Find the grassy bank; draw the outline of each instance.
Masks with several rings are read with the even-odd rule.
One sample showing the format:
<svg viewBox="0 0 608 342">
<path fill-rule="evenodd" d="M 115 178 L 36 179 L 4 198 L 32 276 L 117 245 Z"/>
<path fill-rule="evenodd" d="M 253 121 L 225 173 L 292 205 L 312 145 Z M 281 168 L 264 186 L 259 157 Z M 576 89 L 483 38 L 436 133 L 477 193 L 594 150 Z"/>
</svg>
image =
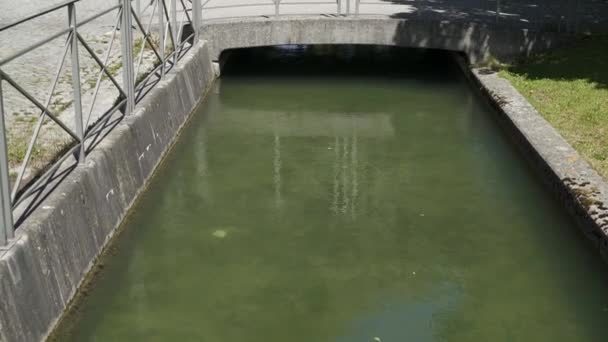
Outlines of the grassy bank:
<svg viewBox="0 0 608 342">
<path fill-rule="evenodd" d="M 583 38 L 571 46 L 548 54 L 538 55 L 502 70 L 499 74 L 510 81 L 513 85 L 562 135 L 604 178 L 608 179 L 608 36 Z"/>
</svg>

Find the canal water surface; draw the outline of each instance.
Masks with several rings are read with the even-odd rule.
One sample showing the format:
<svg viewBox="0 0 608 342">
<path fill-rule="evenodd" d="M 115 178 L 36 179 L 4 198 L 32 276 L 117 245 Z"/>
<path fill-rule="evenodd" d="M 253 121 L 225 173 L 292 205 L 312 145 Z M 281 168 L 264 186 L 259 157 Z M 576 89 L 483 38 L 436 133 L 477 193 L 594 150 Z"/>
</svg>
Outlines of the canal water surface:
<svg viewBox="0 0 608 342">
<path fill-rule="evenodd" d="M 270 48 L 237 53 L 228 61 L 223 76 L 194 116 L 98 267 L 99 271 L 53 337 L 59 341 L 354 342 L 451 341 L 605 341 L 608 318 L 608 270 L 496 124 L 493 111 L 476 96 L 448 57 L 436 52 L 363 48 L 294 47 Z"/>
</svg>

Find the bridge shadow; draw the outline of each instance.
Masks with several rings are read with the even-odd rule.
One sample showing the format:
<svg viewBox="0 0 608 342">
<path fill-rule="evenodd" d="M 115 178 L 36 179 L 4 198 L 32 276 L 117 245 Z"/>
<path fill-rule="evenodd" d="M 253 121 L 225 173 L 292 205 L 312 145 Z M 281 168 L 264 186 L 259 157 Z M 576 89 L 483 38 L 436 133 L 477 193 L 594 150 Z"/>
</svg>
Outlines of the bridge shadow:
<svg viewBox="0 0 608 342">
<path fill-rule="evenodd" d="M 516 75 L 533 80 L 542 80 L 546 79 L 571 81 L 576 80 L 584 80 L 592 84 L 597 88 L 604 89 L 608 89 L 608 50 L 608 36 L 593 36 L 582 38 L 574 42 L 567 48 L 533 56 L 522 63 L 515 63 L 514 65 L 507 67 L 508 71 Z"/>
<path fill-rule="evenodd" d="M 497 1 L 493 0 L 380 0 L 397 5 L 410 5 L 416 9 L 411 12 L 402 12 L 391 14 L 392 18 L 411 19 L 459 20 L 484 24 L 512 27 L 551 32 L 608 32 L 608 1 L 602 0 L 580 0 L 576 2 L 567 0 L 501 0 L 498 13 L 497 12 Z"/>
<path fill-rule="evenodd" d="M 465 20 L 452 21 L 426 18 L 401 20 L 396 27 L 393 37 L 393 43 L 398 46 L 405 46 L 421 48 L 438 47 L 448 50 L 462 52 L 468 56 L 470 62 L 474 64 L 481 63 L 493 58 L 503 61 L 512 61 L 517 58 L 526 57 L 555 47 L 570 39 L 571 35 L 564 35 L 548 32 L 542 32 L 514 27 L 498 27 L 481 22 Z"/>
<path fill-rule="evenodd" d="M 502 62 L 508 63 L 506 67 L 509 72 L 533 80 L 549 79 L 554 80 L 586 80 L 598 88 L 608 88 L 608 35 L 564 35 L 556 33 L 531 31 L 531 30 L 498 28 L 483 24 L 469 23 L 448 23 L 441 21 L 420 22 L 415 20 L 404 20 L 398 24 L 393 37 L 394 45 L 415 47 L 442 46 L 455 51 L 467 52 L 472 63 L 482 63 L 495 58 Z"/>
</svg>

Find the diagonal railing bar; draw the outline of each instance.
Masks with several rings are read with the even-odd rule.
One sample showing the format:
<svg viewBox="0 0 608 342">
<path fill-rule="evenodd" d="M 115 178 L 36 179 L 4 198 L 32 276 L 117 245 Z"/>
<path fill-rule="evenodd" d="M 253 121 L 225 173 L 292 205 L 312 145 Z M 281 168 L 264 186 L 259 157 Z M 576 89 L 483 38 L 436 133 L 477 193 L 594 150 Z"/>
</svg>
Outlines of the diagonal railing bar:
<svg viewBox="0 0 608 342">
<path fill-rule="evenodd" d="M 166 56 L 167 60 L 167 64 L 168 64 L 172 66 L 176 65 L 170 60 L 176 57 L 179 57 L 181 53 L 185 48 L 185 46 L 192 37 L 194 37 L 194 32 L 184 39 L 184 41 L 179 44 L 174 51 L 173 51 L 168 55 Z M 167 69 L 170 70 L 171 68 Z"/>
<path fill-rule="evenodd" d="M 185 4 L 183 0 L 180 0 L 182 7 L 183 10 L 182 19 L 180 22 L 180 26 L 179 29 L 183 31 L 184 25 L 184 23 L 188 23 L 192 25 L 193 25 L 193 21 L 191 17 L 188 13 L 189 9 L 190 10 Z M 180 37 L 180 35 L 177 36 Z"/>
<path fill-rule="evenodd" d="M 81 148 L 79 143 L 69 149 L 48 168 L 46 172 L 36 179 L 25 189 L 19 190 L 13 204 L 13 207 L 17 207 L 25 200 L 34 193 L 40 191 L 40 187 L 45 187 L 41 183 L 45 182 L 52 174 L 66 159 L 75 153 L 77 148 Z M 85 134 L 85 140 L 98 133 L 99 128 L 115 113 L 125 104 L 126 100 L 123 99 L 99 118 L 97 122 L 88 129 Z M 125 117 L 122 114 L 121 117 Z"/>
<path fill-rule="evenodd" d="M 135 75 L 138 75 L 140 66 L 143 59 L 145 49 L 148 42 L 148 38 L 151 34 L 150 28 L 159 2 L 155 1 L 146 30 L 144 30 L 139 19 L 136 14 L 135 17 L 136 23 L 139 25 L 140 29 L 144 34 L 144 36 L 141 49 L 135 69 Z M 150 46 L 154 51 L 158 59 L 162 61 L 160 54 L 158 54 L 154 48 L 154 44 L 150 41 Z"/>
<path fill-rule="evenodd" d="M 11 194 L 11 201 L 15 199 L 18 190 L 21 184 L 23 177 L 31 159 L 31 155 L 36 142 L 49 107 L 60 75 L 63 68 L 68 51 L 72 41 L 73 34 L 71 32 L 66 40 L 63 54 L 60 60 L 52 83 L 48 93 L 46 104 L 43 109 L 42 109 L 26 152 L 24 159 L 22 163 Z"/>
<path fill-rule="evenodd" d="M 176 45 L 175 38 L 174 38 L 171 18 L 169 16 L 169 12 L 167 8 L 166 4 L 164 0 L 158 0 L 162 3 L 164 11 L 164 15 L 167 22 L 167 30 L 169 31 L 169 35 L 174 48 L 175 50 Z"/>
<path fill-rule="evenodd" d="M 28 46 L 28 47 L 16 52 L 0 61 L 0 66 L 1 66 L 32 51 L 41 46 L 60 37 L 61 36 L 72 31 L 72 28 L 66 28 L 54 34 L 35 43 Z M 79 27 L 92 21 L 120 7 L 119 5 L 116 5 L 88 18 L 81 22 L 79 22 L 77 26 Z M 7 26 L 0 28 L 0 32 L 6 29 L 13 27 L 15 25 L 7 25 Z M 67 6 L 71 2 L 66 2 L 63 6 L 57 7 L 59 8 Z"/>
<path fill-rule="evenodd" d="M 183 33 L 184 23 L 184 17 L 182 14 L 180 22 L 178 26 L 177 36 L 176 37 L 178 41 L 181 39 L 182 31 Z M 184 4 L 181 0 L 183 11 L 185 13 L 188 20 L 186 21 L 191 23 Z M 183 40 L 182 42 L 179 42 L 179 44 L 183 44 Z"/>
<path fill-rule="evenodd" d="M 171 24 L 170 27 L 172 29 L 172 33 L 171 33 L 173 37 L 172 40 L 173 40 L 174 48 L 176 49 L 178 43 L 177 28 L 177 10 L 176 3 L 177 5 L 177 0 L 170 0 L 171 10 L 170 15 L 171 13 L 171 19 L 167 21 Z M 177 63 L 176 57 L 174 57 L 174 63 Z"/>
<path fill-rule="evenodd" d="M 62 128 L 71 136 L 78 141 L 80 141 L 80 137 L 68 127 L 59 119 L 58 120 L 57 114 L 45 107 L 29 93 L 15 82 L 11 77 L 1 70 L 0 71 L 0 77 L 7 81 L 8 83 L 31 102 L 42 111 L 46 111 L 46 115 L 50 118 Z"/>
<path fill-rule="evenodd" d="M 189 40 L 195 36 L 195 32 L 184 39 L 184 42 L 178 46 L 177 52 L 173 52 L 167 56 L 168 60 L 164 64 L 162 63 L 152 70 L 148 75 L 143 78 L 136 88 L 138 94 L 137 97 L 138 100 L 142 98 L 147 92 L 151 88 L 147 82 L 155 75 L 159 80 L 163 78 L 163 67 L 169 66 L 165 71 L 170 71 L 174 65 L 170 59 L 174 53 L 178 53 L 178 58 L 182 57 L 183 53 L 187 52 L 193 45 L 186 46 Z"/>
<path fill-rule="evenodd" d="M 103 12 L 98 13 L 79 22 L 78 21 L 77 27 L 81 28 L 80 27 L 88 23 L 117 9 L 120 9 L 121 5 L 116 5 L 101 11 Z"/>
<path fill-rule="evenodd" d="M 68 0 L 44 9 L 38 12 L 20 19 L 14 22 L 1 26 L 0 27 L 0 32 L 5 30 L 16 26 L 23 23 L 39 17 L 57 10 L 75 3 L 81 0 Z"/>
<path fill-rule="evenodd" d="M 159 52 L 161 57 L 160 60 L 160 78 L 164 80 L 165 72 L 165 43 L 166 45 L 165 38 L 165 31 L 164 20 L 163 7 L 161 4 L 158 8 L 158 23 L 159 45 L 158 43 L 159 48 Z M 156 0 L 157 3 L 164 0 Z"/>
<path fill-rule="evenodd" d="M 87 119 L 84 128 L 88 127 L 92 113 L 98 94 L 101 85 L 102 77 L 105 71 L 100 70 L 96 81 L 96 85 L 89 110 L 87 115 Z M 110 41 L 109 46 L 104 57 L 103 64 L 107 66 L 116 36 L 117 29 L 120 22 L 120 17 L 122 13 L 122 9 L 120 8 L 117 14 L 116 22 L 113 28 L 112 32 L 112 36 Z"/>
<path fill-rule="evenodd" d="M 183 10 L 188 22 L 192 23 L 192 20 L 189 14 L 188 13 L 189 9 L 190 10 L 192 9 L 187 8 L 184 2 L 184 0 L 180 0 Z"/>
<path fill-rule="evenodd" d="M 105 74 L 112 82 L 118 89 L 123 96 L 125 96 L 125 92 L 112 75 L 107 69 L 107 68 L 104 64 L 99 58 L 93 50 L 79 33 L 77 33 L 77 37 L 80 42 L 90 55 L 95 61 Z"/>
<path fill-rule="evenodd" d="M 151 23 L 153 17 L 150 18 L 150 23 L 148 26 L 148 30 L 145 30 L 140 20 L 137 15 L 133 12 L 133 19 L 134 17 L 136 23 L 139 28 L 144 34 L 143 38 L 144 38 L 144 42 L 143 41 L 142 44 L 146 44 L 144 43 L 146 41 L 150 44 L 150 46 L 157 57 L 157 58 L 161 59 L 161 57 L 157 50 L 154 47 L 153 41 L 151 40 L 149 30 Z M 145 45 L 142 45 L 142 51 L 140 52 L 143 52 Z"/>
<path fill-rule="evenodd" d="M 35 193 L 42 191 L 43 189 L 42 183 L 44 182 L 52 176 L 53 172 L 57 170 L 62 164 L 66 160 L 71 156 L 73 156 L 80 147 L 80 145 L 78 144 L 69 148 L 65 154 L 64 154 L 48 168 L 48 170 L 38 178 L 32 181 L 32 183 L 28 186 L 18 190 L 13 200 L 13 208 L 17 207 L 30 196 Z"/>
<path fill-rule="evenodd" d="M 47 38 L 41 40 L 30 46 L 11 55 L 5 58 L 0 61 L 0 66 L 1 66 L 36 49 L 37 48 L 66 34 L 72 31 L 71 27 L 58 32 L 54 34 Z"/>
<path fill-rule="evenodd" d="M 110 117 L 122 107 L 126 101 L 126 99 L 123 99 L 117 103 L 109 110 L 100 117 L 87 131 L 85 135 L 85 140 L 90 138 L 96 134 L 100 126 L 102 126 L 103 122 L 107 121 Z M 121 112 L 121 117 L 125 117 L 123 116 Z"/>
</svg>

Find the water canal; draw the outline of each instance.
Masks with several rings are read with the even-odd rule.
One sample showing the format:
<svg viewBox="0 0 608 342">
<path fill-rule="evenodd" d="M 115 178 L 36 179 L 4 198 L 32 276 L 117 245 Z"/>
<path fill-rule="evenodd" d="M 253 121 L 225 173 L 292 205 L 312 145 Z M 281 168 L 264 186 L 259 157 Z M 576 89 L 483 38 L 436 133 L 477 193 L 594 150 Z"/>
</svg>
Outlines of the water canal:
<svg viewBox="0 0 608 342">
<path fill-rule="evenodd" d="M 232 56 L 219 82 L 198 110 L 101 262 L 100 271 L 56 332 L 54 340 L 69 341 L 355 342 L 436 341 L 605 341 L 605 328 L 608 321 L 608 274 L 605 267 L 509 141 L 493 117 L 492 111 L 476 96 L 447 55 L 421 51 L 314 47 L 244 51 Z"/>
</svg>

